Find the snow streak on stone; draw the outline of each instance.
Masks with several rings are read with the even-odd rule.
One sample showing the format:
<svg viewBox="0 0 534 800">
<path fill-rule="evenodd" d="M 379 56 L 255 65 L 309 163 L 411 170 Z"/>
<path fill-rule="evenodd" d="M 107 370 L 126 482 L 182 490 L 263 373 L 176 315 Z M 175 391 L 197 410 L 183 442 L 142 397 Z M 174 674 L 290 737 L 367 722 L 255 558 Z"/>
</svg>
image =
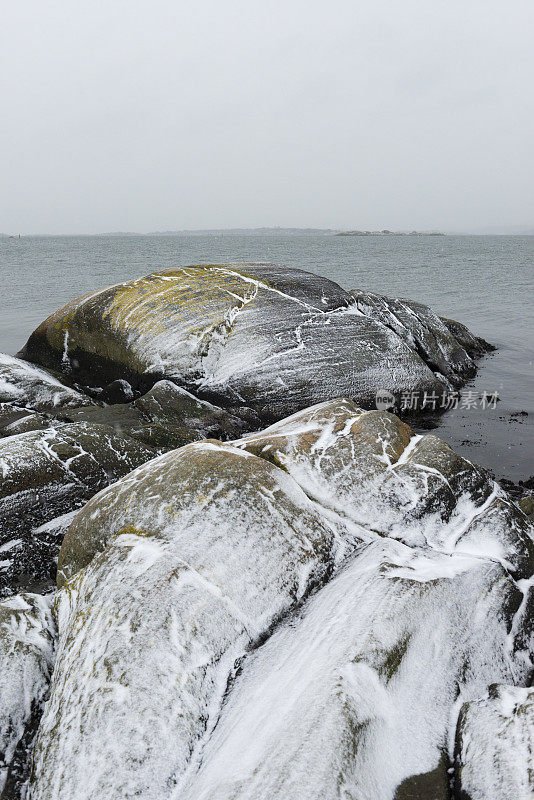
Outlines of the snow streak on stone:
<svg viewBox="0 0 534 800">
<path fill-rule="evenodd" d="M 59 645 L 50 698 L 40 727 L 35 754 L 32 800 L 128 799 L 141 796 L 149 800 L 336 800 L 340 797 L 376 800 L 448 798 L 458 718 L 461 707 L 485 697 L 491 683 L 526 686 L 532 673 L 532 644 L 529 625 L 534 549 L 531 524 L 489 477 L 433 436 L 416 437 L 400 420 L 384 412 L 366 412 L 345 399 L 314 406 L 261 432 L 227 444 L 214 441 L 197 442 L 152 460 L 94 497 L 74 518 L 60 552 L 58 609 Z"/>
<path fill-rule="evenodd" d="M 493 679 L 512 680 L 518 667 L 506 650 L 507 629 L 502 622 L 502 605 L 515 594 L 513 583 L 498 565 L 462 556 L 447 557 L 411 549 L 388 539 L 370 545 L 309 602 L 296 619 L 282 626 L 261 649 L 249 657 L 221 713 L 221 717 L 200 762 L 192 764 L 186 785 L 172 796 L 181 800 L 255 800 L 262 798 L 305 800 L 335 800 L 339 797 L 392 800 L 397 787 L 412 776 L 436 771 L 435 783 L 448 797 L 449 734 L 455 727 L 454 708 L 459 696 L 465 700 L 479 696 Z"/>
<path fill-rule="evenodd" d="M 463 707 L 459 721 L 456 775 L 457 789 L 472 800 L 531 800 L 534 795 L 534 689 L 523 688 L 507 685 L 492 685 L 485 697 L 467 704 Z"/>
<path fill-rule="evenodd" d="M 0 796 L 3 791 L 15 751 L 24 734 L 32 715 L 38 713 L 47 692 L 53 659 L 53 648 L 55 628 L 50 611 L 49 599 L 31 594 L 21 594 L 0 602 Z"/>
<path fill-rule="evenodd" d="M 97 361 L 109 375 L 146 383 L 164 376 L 193 392 L 224 399 L 224 406 L 251 406 L 266 421 L 282 418 L 295 411 L 341 394 L 372 407 L 377 389 L 384 387 L 399 394 L 402 390 L 438 393 L 472 373 L 475 364 L 444 323 L 425 306 L 378 297 L 354 298 L 335 283 L 305 271 L 268 264 L 205 264 L 164 270 L 71 302 L 43 322 L 30 338 L 24 351 L 27 357 L 65 372 L 65 352 L 76 353 L 76 362 L 67 358 L 69 374 L 94 372 Z M 405 324 L 390 322 L 404 318 Z"/>
<path fill-rule="evenodd" d="M 38 411 L 44 411 L 51 410 L 59 406 L 79 406 L 92 403 L 90 399 L 62 384 L 45 371 L 20 359 L 0 353 L 0 403 L 13 402 Z"/>
</svg>

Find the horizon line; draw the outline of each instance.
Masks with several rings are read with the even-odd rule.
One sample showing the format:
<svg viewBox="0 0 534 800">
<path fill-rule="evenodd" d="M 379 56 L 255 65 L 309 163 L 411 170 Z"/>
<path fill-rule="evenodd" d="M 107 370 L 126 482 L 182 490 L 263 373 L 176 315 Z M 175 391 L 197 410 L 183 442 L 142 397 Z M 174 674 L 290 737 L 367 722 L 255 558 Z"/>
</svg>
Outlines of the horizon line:
<svg viewBox="0 0 534 800">
<path fill-rule="evenodd" d="M 518 225 L 493 228 L 488 227 L 468 229 L 442 229 L 438 228 L 418 229 L 414 228 L 380 229 L 338 227 L 298 226 L 242 226 L 171 229 L 154 230 L 146 231 L 123 230 L 59 233 L 42 232 L 26 233 L 0 233 L 1 238 L 15 239 L 26 237 L 124 236 L 167 236 L 189 234 L 202 234 L 267 231 L 272 232 L 312 232 L 337 234 L 338 233 L 354 233 L 355 237 L 359 235 L 426 235 L 439 233 L 443 235 L 488 236 L 496 235 L 503 236 L 534 236 L 534 227 Z"/>
</svg>

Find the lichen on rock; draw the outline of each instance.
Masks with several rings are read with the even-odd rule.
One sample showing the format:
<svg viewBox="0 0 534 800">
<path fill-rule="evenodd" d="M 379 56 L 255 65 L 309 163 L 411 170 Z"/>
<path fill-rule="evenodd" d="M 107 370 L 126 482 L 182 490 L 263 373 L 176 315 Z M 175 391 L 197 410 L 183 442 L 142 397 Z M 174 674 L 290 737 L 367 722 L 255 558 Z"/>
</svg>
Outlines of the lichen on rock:
<svg viewBox="0 0 534 800">
<path fill-rule="evenodd" d="M 64 372 L 84 384 L 94 385 L 95 377 L 104 385 L 119 378 L 129 381 L 137 392 L 146 392 L 158 379 L 169 379 L 197 395 L 229 408 L 252 407 L 265 422 L 277 420 L 315 403 L 343 395 L 368 408 L 373 405 L 377 389 L 385 388 L 398 395 L 402 390 L 435 393 L 459 384 L 476 369 L 472 358 L 441 319 L 422 304 L 391 300 L 367 293 L 351 295 L 335 283 L 302 270 L 267 264 L 202 264 L 165 270 L 76 299 L 50 316 L 32 333 L 21 354 L 35 363 Z"/>
<path fill-rule="evenodd" d="M 198 441 L 149 461 L 91 499 L 70 524 L 59 558 L 57 613 L 59 645 L 50 696 L 38 733 L 33 765 L 32 800 L 88 800 L 93 797 L 198 800 L 287 800 L 334 800 L 342 796 L 381 800 L 409 797 L 427 800 L 429 790 L 447 799 L 458 715 L 463 704 L 477 701 L 494 682 L 525 687 L 531 677 L 532 526 L 484 471 L 457 456 L 434 436 L 419 437 L 392 414 L 364 411 L 346 399 L 309 408 L 258 433 L 230 442 Z"/>
</svg>

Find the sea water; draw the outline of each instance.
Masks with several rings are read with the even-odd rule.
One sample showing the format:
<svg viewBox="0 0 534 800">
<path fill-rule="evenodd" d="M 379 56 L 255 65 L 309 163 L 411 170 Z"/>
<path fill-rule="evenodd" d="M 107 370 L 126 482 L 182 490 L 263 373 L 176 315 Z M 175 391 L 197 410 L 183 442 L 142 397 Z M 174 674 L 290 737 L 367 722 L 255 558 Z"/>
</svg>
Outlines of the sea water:
<svg viewBox="0 0 534 800">
<path fill-rule="evenodd" d="M 449 411 L 434 421 L 435 432 L 466 457 L 491 469 L 498 476 L 518 481 L 534 474 L 534 314 L 532 301 L 534 284 L 534 236 L 389 236 L 341 237 L 325 234 L 286 234 L 282 232 L 265 234 L 120 235 L 0 238 L 0 271 L 2 290 L 0 300 L 0 351 L 15 354 L 38 323 L 58 307 L 84 293 L 146 274 L 156 269 L 194 263 L 230 261 L 268 261 L 309 270 L 338 282 L 345 290 L 354 288 L 422 301 L 441 314 L 458 320 L 499 348 L 481 360 L 477 377 L 463 389 L 477 404 Z M 500 399 L 494 408 L 483 408 L 480 398 L 485 393 L 497 392 Z"/>
</svg>

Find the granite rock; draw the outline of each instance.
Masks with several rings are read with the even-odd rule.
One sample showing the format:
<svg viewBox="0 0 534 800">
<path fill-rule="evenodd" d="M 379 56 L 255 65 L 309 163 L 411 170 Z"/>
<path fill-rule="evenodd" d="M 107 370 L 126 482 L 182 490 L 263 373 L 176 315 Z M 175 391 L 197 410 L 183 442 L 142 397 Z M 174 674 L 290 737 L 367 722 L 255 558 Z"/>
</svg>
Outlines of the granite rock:
<svg viewBox="0 0 534 800">
<path fill-rule="evenodd" d="M 364 411 L 345 399 L 307 409 L 264 430 L 232 442 L 200 441 L 152 459 L 94 497 L 73 519 L 60 551 L 55 610 L 59 632 L 58 653 L 48 702 L 38 731 L 33 765 L 32 800 L 88 800 L 95 797 L 197 800 L 322 799 L 365 796 L 366 800 L 448 799 L 459 708 L 482 697 L 493 683 L 526 687 L 532 675 L 533 527 L 488 475 L 456 455 L 435 437 L 419 437 L 392 414 Z"/>
<path fill-rule="evenodd" d="M 301 270 L 267 264 L 212 264 L 168 269 L 81 297 L 55 312 L 36 329 L 21 352 L 26 359 L 62 372 L 83 385 L 94 386 L 96 380 L 104 387 L 118 380 L 127 381 L 135 393 L 144 393 L 157 381 L 165 377 L 198 396 L 228 408 L 251 407 L 265 422 L 277 420 L 313 404 L 342 395 L 372 408 L 377 390 L 383 387 L 398 395 L 403 391 L 440 392 L 475 372 L 474 362 L 443 322 L 425 306 L 404 301 L 388 301 L 370 293 L 351 295 L 333 282 Z"/>
<path fill-rule="evenodd" d="M 55 579 L 58 538 L 62 526 L 48 526 L 52 521 L 79 508 L 98 491 L 128 472 L 137 465 L 154 457 L 155 450 L 128 437 L 120 436 L 109 426 L 77 423 L 6 437 L 0 441 L 0 596 L 23 590 L 42 591 L 52 587 Z"/>
</svg>

